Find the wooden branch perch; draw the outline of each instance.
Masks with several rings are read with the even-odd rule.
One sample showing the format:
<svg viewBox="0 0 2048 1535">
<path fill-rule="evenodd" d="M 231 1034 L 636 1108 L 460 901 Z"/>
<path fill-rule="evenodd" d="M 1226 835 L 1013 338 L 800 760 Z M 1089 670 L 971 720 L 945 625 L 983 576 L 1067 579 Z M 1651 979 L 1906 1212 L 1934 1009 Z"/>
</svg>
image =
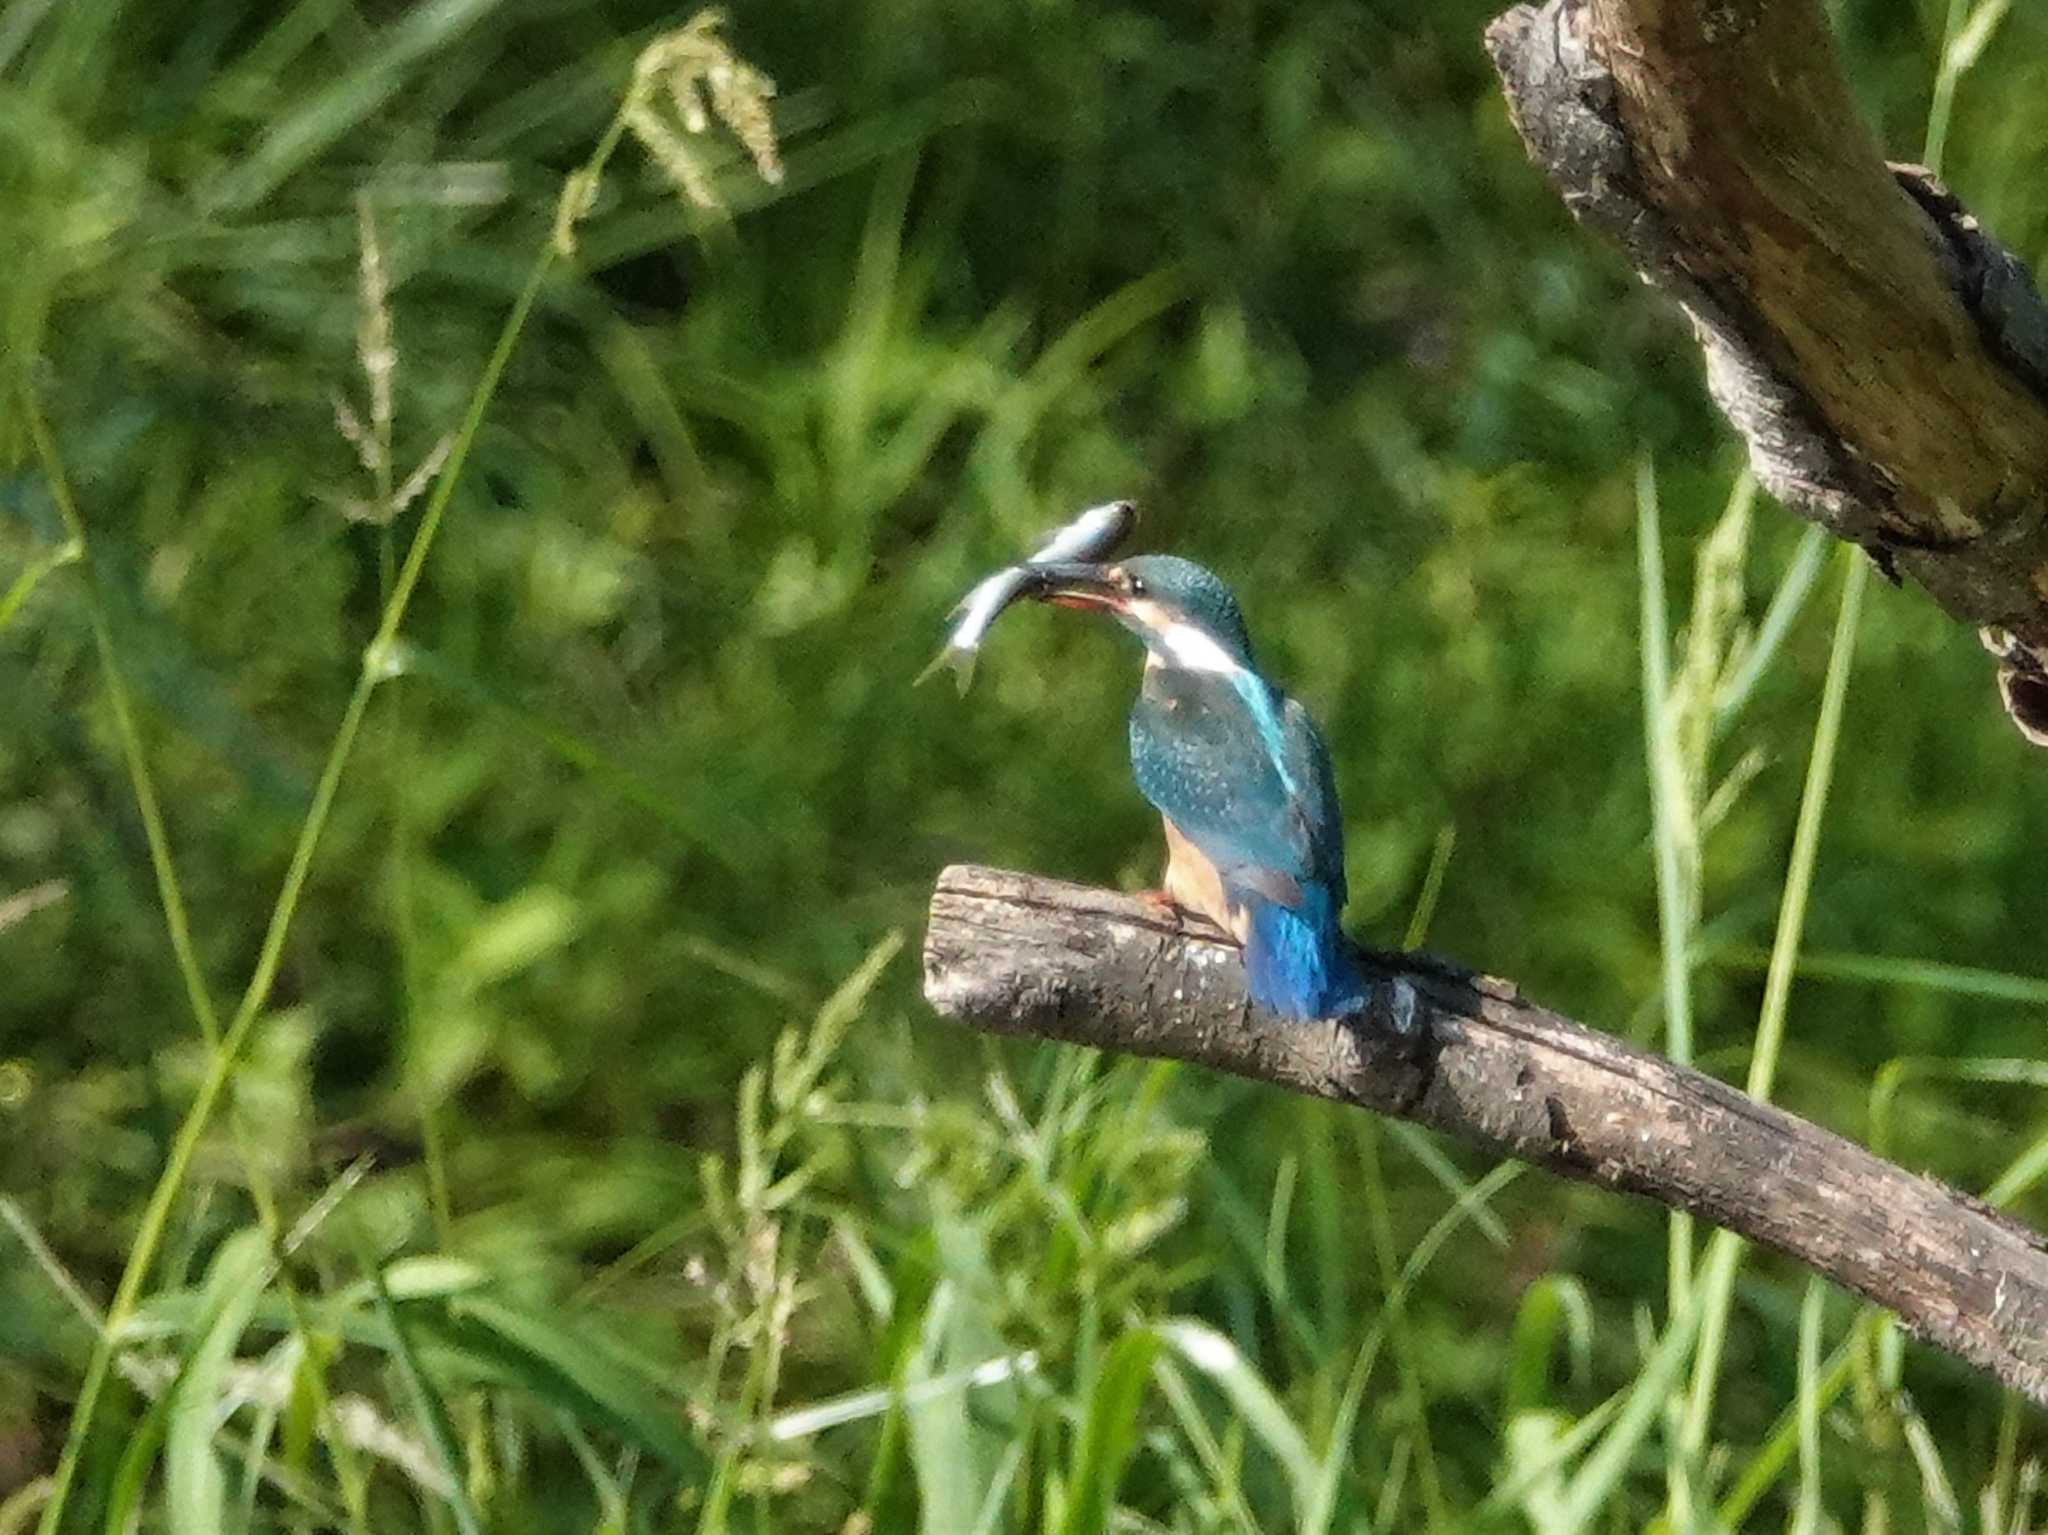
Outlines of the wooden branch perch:
<svg viewBox="0 0 2048 1535">
<path fill-rule="evenodd" d="M 932 903 L 925 952 L 925 995 L 940 1014 L 980 1029 L 1198 1063 L 1301 1092 L 1412 1120 L 1459 1140 L 1518 1157 L 1568 1177 L 1646 1196 L 1779 1250 L 1897 1315 L 1912 1332 L 2048 1406 L 2048 1243 L 1999 1211 L 1731 1087 L 1575 1023 L 1523 999 L 1513 985 L 1418 956 L 1362 955 L 1370 975 L 1413 988 L 1420 1025 L 1404 1039 L 1371 1014 L 1360 1025 L 1292 1025 L 1251 1009 L 1236 946 L 1213 930 L 1180 928 L 1139 899 L 1031 876 L 961 865 L 942 872 Z"/>
<path fill-rule="evenodd" d="M 1852 101 L 1819 0 L 1551 0 L 1506 11 L 1486 34 L 1515 125 L 1532 157 L 1577 217 L 1616 242 L 1646 280 L 1676 298 L 1692 319 L 1715 400 L 1747 440 L 1757 479 L 1789 507 L 1868 549 L 1887 572 L 1911 575 L 1952 615 L 1979 627 L 1998 660 L 2006 710 L 2031 741 L 2048 746 L 2048 312 L 2028 273 L 1927 170 L 1886 164 Z"/>
</svg>

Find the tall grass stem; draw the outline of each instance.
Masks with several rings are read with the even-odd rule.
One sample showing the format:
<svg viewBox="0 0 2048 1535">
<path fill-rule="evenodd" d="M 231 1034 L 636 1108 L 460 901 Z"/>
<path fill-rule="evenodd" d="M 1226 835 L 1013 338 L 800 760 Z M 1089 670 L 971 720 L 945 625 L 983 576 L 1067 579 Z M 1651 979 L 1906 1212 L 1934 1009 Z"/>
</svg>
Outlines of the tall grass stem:
<svg viewBox="0 0 2048 1535">
<path fill-rule="evenodd" d="M 219 1044 L 219 1020 L 201 970 L 156 788 L 143 747 L 128 685 L 113 638 L 109 604 L 55 438 L 29 374 L 30 365 L 25 352 L 19 357 L 18 395 L 33 447 L 50 495 L 56 505 L 85 580 L 89 622 L 122 754 L 136 799 L 169 937 L 191 1010 L 209 1046 Z"/>
<path fill-rule="evenodd" d="M 110 1370 L 115 1337 L 138 1303 L 168 1226 L 170 1212 L 185 1183 L 196 1148 L 207 1130 L 274 984 L 287 936 L 371 697 L 390 662 L 392 647 L 483 418 L 555 258 L 555 246 L 543 242 L 473 392 L 444 471 L 434 487 L 374 637 L 364 652 L 358 677 L 338 727 L 269 920 L 256 964 L 232 1021 L 222 1035 L 149 1200 L 108 1311 L 108 1327 L 95 1346 L 72 1417 L 50 1497 L 39 1525 L 42 1535 L 59 1535 L 82 1452 L 96 1417 Z M 616 125 L 600 149 L 607 156 L 618 137 Z"/>
<path fill-rule="evenodd" d="M 1826 678 L 1796 824 L 1746 1088 L 1752 1098 L 1769 1099 L 1785 1034 L 1791 986 L 1796 970 L 1826 807 L 1830 792 L 1869 562 L 1859 549 L 1845 548 L 1841 557 L 1845 572 Z M 1733 1287 L 1747 1244 L 1726 1231 L 1716 1233 L 1703 1266 L 1701 1332 L 1681 1439 L 1683 1458 L 1696 1462 L 1705 1449 L 1717 1389 Z"/>
</svg>

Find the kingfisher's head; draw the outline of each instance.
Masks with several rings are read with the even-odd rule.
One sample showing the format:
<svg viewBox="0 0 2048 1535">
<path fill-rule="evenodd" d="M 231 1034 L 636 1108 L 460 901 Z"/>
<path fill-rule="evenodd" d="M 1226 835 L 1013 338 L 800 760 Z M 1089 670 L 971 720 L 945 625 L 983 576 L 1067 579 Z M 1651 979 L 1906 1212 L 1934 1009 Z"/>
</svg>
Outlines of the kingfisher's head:
<svg viewBox="0 0 2048 1535">
<path fill-rule="evenodd" d="M 1033 595 L 1059 605 L 1107 612 L 1140 637 L 1158 663 L 1211 671 L 1253 667 L 1250 643 L 1238 606 L 1228 587 L 1209 570 L 1189 560 L 1169 555 L 1143 555 L 1109 563 L 1061 562 L 1038 567 L 1044 577 Z"/>
</svg>

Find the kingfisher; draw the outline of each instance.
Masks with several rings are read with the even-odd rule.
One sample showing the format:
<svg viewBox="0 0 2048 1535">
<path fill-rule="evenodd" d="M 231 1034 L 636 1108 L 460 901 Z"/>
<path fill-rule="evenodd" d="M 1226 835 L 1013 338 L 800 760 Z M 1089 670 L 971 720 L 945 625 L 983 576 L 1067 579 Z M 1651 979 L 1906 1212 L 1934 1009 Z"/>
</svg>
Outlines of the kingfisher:
<svg viewBox="0 0 2048 1535">
<path fill-rule="evenodd" d="M 1140 555 L 1112 563 L 1069 561 L 1040 565 L 1029 595 L 1061 606 L 1108 613 L 1144 642 L 1144 677 L 1129 719 L 1130 752 L 1138 789 L 1162 815 L 1168 856 L 1160 899 L 1210 920 L 1236 937 L 1244 951 L 1250 996 L 1257 1005 L 1282 1018 L 1304 1021 L 1348 1016 L 1364 1008 L 1369 994 L 1338 921 L 1346 899 L 1342 823 L 1329 753 L 1310 714 L 1259 671 L 1238 604 L 1228 587 L 1208 569 L 1175 555 Z"/>
</svg>

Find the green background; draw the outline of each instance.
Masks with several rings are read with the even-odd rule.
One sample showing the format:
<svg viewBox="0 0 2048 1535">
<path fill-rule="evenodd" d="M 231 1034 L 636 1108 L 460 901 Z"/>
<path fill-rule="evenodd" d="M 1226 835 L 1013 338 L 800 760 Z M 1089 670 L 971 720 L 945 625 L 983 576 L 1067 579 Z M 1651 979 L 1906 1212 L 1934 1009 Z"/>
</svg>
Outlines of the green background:
<svg viewBox="0 0 2048 1535">
<path fill-rule="evenodd" d="M 928 1014 L 915 953 L 932 876 L 969 859 L 1135 888 L 1156 877 L 1158 824 L 1130 784 L 1123 732 L 1137 652 L 1102 624 L 1026 608 L 997 627 L 972 694 L 911 686 L 965 586 L 1088 502 L 1136 496 L 1144 546 L 1195 556 L 1236 586 L 1265 666 L 1324 722 L 1347 814 L 1354 932 L 1398 943 L 1439 848 L 1451 849 L 1427 942 L 1595 1025 L 1658 1041 L 1659 948 L 1639 654 L 1637 468 L 1654 465 L 1674 616 L 1741 464 L 1680 317 L 1569 219 L 1521 154 L 1479 43 L 1488 4 L 839 3 L 735 8 L 733 44 L 776 79 L 786 180 L 764 187 L 726 138 L 704 140 L 729 215 L 690 210 L 630 140 L 511 358 L 406 625 L 406 676 L 376 693 L 238 1089 L 243 1144 L 219 1129 L 202 1146 L 152 1285 L 167 1360 L 252 1214 L 245 1165 L 259 1159 L 293 1222 L 356 1156 L 376 1158 L 291 1262 L 331 1361 L 297 1370 L 428 1443 L 363 1279 L 367 1257 L 461 1259 L 416 1299 L 421 1366 L 488 1527 L 698 1529 L 1089 1529 L 1294 1529 L 1308 1523 L 1293 1434 L 1331 1488 L 1333 1528 L 1543 1527 L 1509 1466 L 1643 1373 L 1643 1327 L 1666 1316 L 1664 1216 L 1532 1173 L 1467 1209 L 1396 1308 L 1387 1281 L 1490 1164 L 1476 1153 L 1201 1073 L 972 1039 Z M 682 16 L 626 2 L 14 4 L 0 7 L 0 242 L 11 383 L 0 425 L 0 592 L 64 541 L 12 385 L 32 379 L 74 482 L 215 997 L 238 994 L 416 506 L 384 537 L 343 510 L 368 487 L 332 403 L 360 399 L 357 196 L 367 195 L 392 283 L 399 474 L 453 428 L 570 171 L 589 155 L 646 40 Z M 0 1185 L 21 1220 L 0 1236 L 0 1499 L 54 1465 L 92 1336 L 20 1239 L 29 1230 L 104 1305 L 204 1058 L 169 946 L 75 566 L 37 580 L 0 629 L 0 894 L 52 897 L 0 921 Z M 1805 936 L 1813 954 L 2041 972 L 2043 764 L 2003 722 L 1978 642 L 1916 593 L 1870 585 Z M 1695 1028 L 1704 1065 L 1743 1077 L 1844 567 L 1833 558 L 1712 763 L 1755 772 L 1707 840 Z M 1966 1513 L 2041 1446 L 2040 1423 L 1960 1365 L 1908 1348 L 1900 1397 L 1868 1329 L 1809 1481 L 1843 1527 L 1943 1528 L 1926 1439 Z M 2036 1057 L 2042 989 L 1985 997 L 1910 963 L 1877 980 L 1799 982 L 1777 1096 L 1858 1139 L 1885 1062 Z M 1959 83 L 1944 173 L 1990 228 L 2036 265 L 2048 250 L 2048 18 L 2021 0 Z M 1704 1485 L 1725 1492 L 1795 1397 L 1800 1270 L 1758 1258 L 1739 1281 Z M 2037 1086 L 1913 1079 L 1890 1119 L 1892 1154 L 1981 1189 L 2048 1126 Z M 1832 7 L 1850 76 L 1891 155 L 1918 157 L 1951 6 L 1848 0 Z M 229 1427 L 365 1528 L 432 1528 L 449 1515 L 398 1465 L 243 1409 Z M 822 1075 L 749 1115 L 741 1081 L 895 933 Z M 1008 1382 L 779 1439 L 778 1414 L 1031 1349 L 1037 1368 Z M 1623 1530 L 1657 1515 L 1676 1456 L 1660 1421 L 1613 1470 L 1593 1520 Z M 1760 499 L 1741 570 L 1752 621 L 1794 558 L 1800 525 Z M 1192 1317 L 1230 1340 L 1235 1366 L 1209 1371 L 1161 1325 Z M 324 1527 L 330 1516 L 265 1482 L 256 1528 Z M 101 1498 L 140 1399 L 114 1399 L 89 1483 Z M 238 1346 L 253 1361 L 284 1337 L 273 1290 Z M 584 1378 L 602 1364 L 646 1391 L 629 1411 Z M 562 1330 L 555 1362 L 489 1306 Z M 1793 1508 L 1792 1471 L 1753 1516 L 1773 1528 Z M 179 1516 L 150 1489 L 145 1528 Z"/>
</svg>

